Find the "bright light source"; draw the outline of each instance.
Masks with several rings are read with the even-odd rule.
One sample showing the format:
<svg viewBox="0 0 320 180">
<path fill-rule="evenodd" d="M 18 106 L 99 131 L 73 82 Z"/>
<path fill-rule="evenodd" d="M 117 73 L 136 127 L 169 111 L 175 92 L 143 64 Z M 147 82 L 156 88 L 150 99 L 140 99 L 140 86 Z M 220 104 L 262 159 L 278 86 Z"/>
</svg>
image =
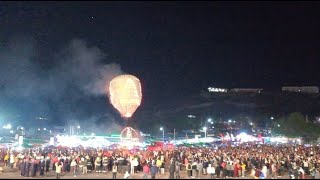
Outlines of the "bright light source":
<svg viewBox="0 0 320 180">
<path fill-rule="evenodd" d="M 203 127 L 203 131 L 206 131 L 207 129 L 207 127 Z"/>
<path fill-rule="evenodd" d="M 208 122 L 212 122 L 212 119 L 210 118 L 209 117 Z"/>
<path fill-rule="evenodd" d="M 160 131 L 163 131 L 163 127 L 160 127 Z"/>
<path fill-rule="evenodd" d="M 93 133 L 91 133 L 91 136 L 95 136 L 95 134 Z"/>
<path fill-rule="evenodd" d="M 40 131 L 40 128 L 38 128 L 38 131 Z"/>
<path fill-rule="evenodd" d="M 43 130 L 48 130 L 45 128 L 43 128 Z"/>
<path fill-rule="evenodd" d="M 228 90 L 227 89 L 219 88 L 209 87 L 208 90 L 210 92 L 227 92 Z"/>
<path fill-rule="evenodd" d="M 275 118 L 273 117 L 269 118 L 272 120 Z"/>
<path fill-rule="evenodd" d="M 256 137 L 249 135 L 243 132 L 241 133 L 240 134 L 236 136 L 237 141 L 242 142 L 240 143 L 245 142 L 255 141 L 258 139 Z"/>
<path fill-rule="evenodd" d="M 250 123 L 251 127 L 253 124 L 251 121 Z"/>
<path fill-rule="evenodd" d="M 246 136 L 247 136 L 247 134 L 243 132 L 239 134 L 239 136 L 240 138 Z"/>
<path fill-rule="evenodd" d="M 78 129 L 80 129 L 80 126 L 77 126 Z"/>
<path fill-rule="evenodd" d="M 4 125 L 3 128 L 6 129 L 11 129 L 12 128 L 11 124 L 6 124 L 8 125 Z"/>
<path fill-rule="evenodd" d="M 22 130 L 25 128 L 21 127 L 21 131 Z"/>
<path fill-rule="evenodd" d="M 213 122 L 211 122 L 209 123 L 213 124 Z"/>
<path fill-rule="evenodd" d="M 233 121 L 234 124 L 236 121 Z"/>
<path fill-rule="evenodd" d="M 229 119 L 228 122 L 231 123 L 232 121 L 233 120 Z"/>
<path fill-rule="evenodd" d="M 280 124 L 276 125 L 279 127 L 280 127 Z"/>
<path fill-rule="evenodd" d="M 13 130 L 10 130 L 10 133 L 13 133 Z"/>
</svg>

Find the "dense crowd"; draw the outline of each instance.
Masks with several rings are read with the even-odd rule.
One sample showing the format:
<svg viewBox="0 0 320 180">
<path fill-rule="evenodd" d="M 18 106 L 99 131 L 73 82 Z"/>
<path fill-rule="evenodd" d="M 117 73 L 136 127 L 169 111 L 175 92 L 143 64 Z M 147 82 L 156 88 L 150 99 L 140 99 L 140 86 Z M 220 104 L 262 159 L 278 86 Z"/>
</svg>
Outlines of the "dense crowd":
<svg viewBox="0 0 320 180">
<path fill-rule="evenodd" d="M 76 149 L 72 148 L 56 149 L 51 148 L 39 149 L 28 149 L 20 152 L 9 150 L 2 150 L 1 154 L 1 158 L 5 166 L 19 169 L 20 175 L 25 177 L 44 176 L 51 171 L 56 172 L 56 178 L 60 178 L 60 173 L 71 173 L 75 176 L 90 173 L 112 173 L 113 178 L 117 178 L 120 172 L 123 178 L 128 178 L 135 173 L 142 172 L 144 178 L 150 178 L 154 179 L 159 174 L 163 174 L 168 173 L 168 178 L 173 179 L 179 179 L 181 171 L 186 171 L 187 178 L 196 178 L 206 176 L 210 178 L 243 177 L 262 178 L 277 178 L 284 176 L 294 179 L 299 179 L 312 178 L 319 179 L 320 157 L 319 147 L 315 146 L 271 145 L 245 144 L 237 146 L 230 146 L 215 148 L 200 148 L 180 147 L 173 150 L 152 151 L 140 150 L 130 151 L 122 149 Z"/>
</svg>

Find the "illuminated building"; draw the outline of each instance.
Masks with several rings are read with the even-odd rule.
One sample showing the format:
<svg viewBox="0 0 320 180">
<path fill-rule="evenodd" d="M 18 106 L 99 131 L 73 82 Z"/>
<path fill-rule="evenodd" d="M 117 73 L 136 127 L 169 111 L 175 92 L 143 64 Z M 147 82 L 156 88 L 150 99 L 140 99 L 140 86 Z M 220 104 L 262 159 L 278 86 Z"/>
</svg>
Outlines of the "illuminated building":
<svg viewBox="0 0 320 180">
<path fill-rule="evenodd" d="M 262 93 L 260 92 L 264 89 L 254 88 L 232 88 L 234 89 L 230 89 L 229 92 L 244 93 Z"/>
<path fill-rule="evenodd" d="M 319 93 L 319 87 L 315 86 L 299 86 L 301 87 L 297 86 L 283 86 L 282 89 L 282 91 L 289 92 L 305 93 L 310 93 L 314 94 Z"/>
<path fill-rule="evenodd" d="M 208 90 L 210 92 L 226 92 L 229 90 L 227 89 L 221 88 L 209 87 Z"/>
</svg>

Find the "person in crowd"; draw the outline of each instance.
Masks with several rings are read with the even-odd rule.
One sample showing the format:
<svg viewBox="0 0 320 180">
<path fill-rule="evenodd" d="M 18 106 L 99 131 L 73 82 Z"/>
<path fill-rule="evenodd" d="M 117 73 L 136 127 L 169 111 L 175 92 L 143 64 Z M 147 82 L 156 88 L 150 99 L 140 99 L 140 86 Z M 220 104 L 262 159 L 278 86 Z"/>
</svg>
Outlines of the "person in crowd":
<svg viewBox="0 0 320 180">
<path fill-rule="evenodd" d="M 215 171 L 215 169 L 212 164 L 208 164 L 207 173 L 209 174 L 211 179 L 214 179 Z"/>
<path fill-rule="evenodd" d="M 198 178 L 200 175 L 201 174 L 203 173 L 203 163 L 201 160 L 200 163 L 198 159 L 197 166 L 197 170 L 196 177 Z"/>
<path fill-rule="evenodd" d="M 148 179 L 148 175 L 150 174 L 150 168 L 148 163 L 145 163 L 143 166 L 143 179 Z"/>
<path fill-rule="evenodd" d="M 117 163 L 115 162 L 112 167 L 112 173 L 113 177 L 112 175 L 113 179 L 116 179 L 118 168 Z"/>
<path fill-rule="evenodd" d="M 245 177 L 246 167 L 246 165 L 243 161 L 241 164 L 241 170 L 242 172 L 241 173 L 242 177 Z"/>
<path fill-rule="evenodd" d="M 180 164 L 177 160 L 175 163 L 175 177 L 176 179 L 180 179 L 180 175 L 181 163 Z"/>
<path fill-rule="evenodd" d="M 197 169 L 197 164 L 198 166 L 197 160 L 194 159 L 191 165 L 192 165 L 192 178 L 197 178 L 198 174 Z"/>
<path fill-rule="evenodd" d="M 276 163 L 274 162 L 272 162 L 271 167 L 271 174 L 272 172 L 271 177 L 274 179 L 278 178 L 277 177 L 277 172 Z"/>
<path fill-rule="evenodd" d="M 134 156 L 133 160 L 133 164 L 134 168 L 133 166 L 134 173 L 137 173 L 138 171 L 138 167 L 139 163 L 138 158 L 137 156 Z"/>
<path fill-rule="evenodd" d="M 25 176 L 25 159 L 19 160 L 22 162 L 19 164 L 20 170 L 20 176 Z"/>
<path fill-rule="evenodd" d="M 63 164 L 60 162 L 58 162 L 55 164 L 56 168 L 56 179 L 60 179 L 60 175 L 62 171 Z"/>
<path fill-rule="evenodd" d="M 126 167 L 125 166 L 125 171 L 129 171 L 127 172 L 131 174 L 131 167 L 132 167 L 130 162 L 128 160 Z"/>
<path fill-rule="evenodd" d="M 94 164 L 95 165 L 94 169 L 96 170 L 96 173 L 101 173 L 101 168 L 100 170 L 101 164 L 101 160 L 99 155 L 98 157 L 96 157 Z"/>
<path fill-rule="evenodd" d="M 83 164 L 84 158 L 79 156 L 77 159 L 78 169 L 78 171 L 81 175 L 83 173 L 83 169 L 84 163 Z"/>
<path fill-rule="evenodd" d="M 135 158 L 133 157 L 131 157 L 130 165 L 131 169 L 130 170 L 130 174 L 134 174 L 135 172 L 135 167 L 136 163 L 135 162 Z"/>
<path fill-rule="evenodd" d="M 102 162 L 102 167 L 103 165 L 102 169 L 102 172 L 106 174 L 108 171 L 109 160 L 108 157 L 104 156 L 106 157 L 103 157 Z"/>
<path fill-rule="evenodd" d="M 300 176 L 299 179 L 305 179 L 305 172 L 302 166 L 300 167 L 299 167 L 298 171 Z"/>
<path fill-rule="evenodd" d="M 217 164 L 215 169 L 216 177 L 219 178 L 221 177 L 221 166 L 218 164 Z M 211 164 L 212 168 L 213 167 L 215 166 Z"/>
<path fill-rule="evenodd" d="M 202 162 L 203 166 L 203 175 L 207 175 L 208 174 L 207 171 L 208 165 L 209 163 L 207 157 L 204 157 L 203 164 Z"/>
<path fill-rule="evenodd" d="M 4 158 L 4 165 L 5 167 L 8 166 L 8 162 L 10 157 L 8 153 L 7 153 Z"/>
<path fill-rule="evenodd" d="M 186 169 L 188 178 L 191 178 L 192 174 L 192 167 L 190 162 L 188 160 L 187 166 L 186 164 Z"/>
<path fill-rule="evenodd" d="M 72 159 L 70 166 L 71 168 L 71 172 L 72 172 L 74 177 L 76 177 L 76 173 L 77 163 L 75 159 Z"/>
<path fill-rule="evenodd" d="M 174 179 L 175 168 L 175 164 L 173 160 L 170 164 L 169 169 L 169 179 Z"/>
<path fill-rule="evenodd" d="M 45 165 L 46 169 L 46 173 L 50 172 L 49 171 L 51 160 L 50 162 L 50 157 L 48 157 L 50 156 L 46 157 Z"/>
<path fill-rule="evenodd" d="M 81 160 L 82 166 L 82 174 L 87 174 L 88 172 L 88 168 L 87 163 L 88 163 L 86 158 L 82 158 L 82 162 Z"/>
<path fill-rule="evenodd" d="M 33 177 L 35 176 L 35 171 L 36 173 L 35 168 L 35 161 L 32 157 L 30 160 L 29 166 L 30 164 L 29 168 L 30 166 L 30 176 Z"/>
<path fill-rule="evenodd" d="M 156 164 L 152 164 L 151 169 L 151 179 L 155 179 L 156 177 L 157 172 L 158 174 L 159 169 L 157 165 Z"/>
<path fill-rule="evenodd" d="M 156 166 L 157 166 L 159 170 L 158 172 L 160 175 L 160 169 L 162 165 L 162 162 L 159 156 L 156 161 Z"/>
<path fill-rule="evenodd" d="M 90 157 L 88 155 L 88 158 L 86 158 L 87 163 L 86 167 L 87 165 L 87 172 L 90 172 L 91 173 L 93 169 L 93 165 Z"/>
<path fill-rule="evenodd" d="M 26 160 L 25 169 L 25 177 L 29 177 L 30 175 L 30 159 L 28 159 Z"/>
<path fill-rule="evenodd" d="M 315 169 L 314 179 L 320 179 L 320 173 L 318 168 Z"/>
<path fill-rule="evenodd" d="M 15 158 L 14 154 L 11 154 L 9 159 L 10 165 L 10 167 L 12 170 L 15 162 Z"/>
<path fill-rule="evenodd" d="M 41 157 L 40 162 L 40 166 L 39 164 L 40 170 L 40 177 L 44 177 L 45 166 L 45 162 L 44 157 Z"/>
<path fill-rule="evenodd" d="M 267 166 L 264 164 L 261 171 L 262 174 L 261 177 L 267 178 L 267 174 L 268 170 L 267 172 Z"/>
<path fill-rule="evenodd" d="M 124 175 L 124 179 L 126 179 L 130 178 L 130 176 L 129 171 L 126 171 Z"/>
</svg>

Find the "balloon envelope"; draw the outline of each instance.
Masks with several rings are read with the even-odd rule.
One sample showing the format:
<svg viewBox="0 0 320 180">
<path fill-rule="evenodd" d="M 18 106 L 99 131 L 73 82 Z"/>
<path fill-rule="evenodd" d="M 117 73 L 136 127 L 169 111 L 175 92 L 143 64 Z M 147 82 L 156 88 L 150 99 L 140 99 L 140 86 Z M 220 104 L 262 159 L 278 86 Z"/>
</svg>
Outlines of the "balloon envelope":
<svg viewBox="0 0 320 180">
<path fill-rule="evenodd" d="M 141 87 L 140 80 L 136 77 L 132 75 L 120 75 L 111 80 L 109 87 L 110 97 L 111 104 L 120 112 L 121 116 L 127 118 L 131 117 L 141 103 L 142 97 Z"/>
</svg>

